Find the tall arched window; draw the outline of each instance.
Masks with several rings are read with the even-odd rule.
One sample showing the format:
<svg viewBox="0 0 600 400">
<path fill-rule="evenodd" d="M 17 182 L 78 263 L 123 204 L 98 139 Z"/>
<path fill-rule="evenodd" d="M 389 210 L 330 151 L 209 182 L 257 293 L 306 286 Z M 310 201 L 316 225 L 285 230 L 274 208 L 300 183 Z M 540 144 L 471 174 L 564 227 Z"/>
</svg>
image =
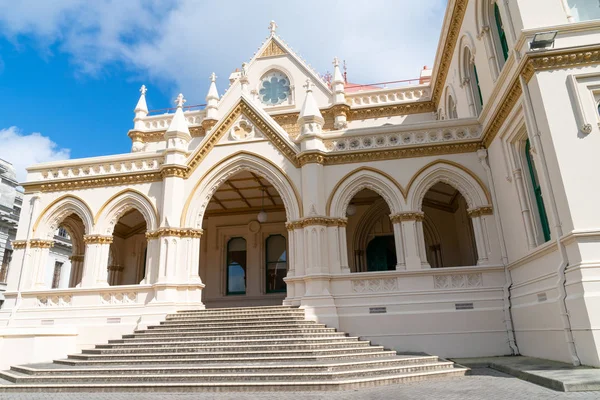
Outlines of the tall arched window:
<svg viewBox="0 0 600 400">
<path fill-rule="evenodd" d="M 458 118 L 456 106 L 456 104 L 451 94 L 448 95 L 447 110 L 447 114 L 449 119 L 454 119 Z"/>
<path fill-rule="evenodd" d="M 266 292 L 269 293 L 286 291 L 286 284 L 283 279 L 284 279 L 287 273 L 287 257 L 286 240 L 284 236 L 280 235 L 272 235 L 267 238 L 265 243 L 266 263 Z"/>
<path fill-rule="evenodd" d="M 504 64 L 504 62 L 508 59 L 509 51 L 506 35 L 503 24 L 499 8 L 496 1 L 494 2 L 493 9 L 493 20 L 495 28 L 496 44 L 498 48 L 497 53 L 503 57 L 501 59 L 499 56 L 500 64 L 501 69 Z"/>
<path fill-rule="evenodd" d="M 533 162 L 530 151 L 530 143 L 528 138 L 525 147 L 525 157 L 527 162 L 532 190 L 538 211 L 540 224 L 542 229 L 543 237 L 545 242 L 549 241 L 551 237 L 550 229 L 541 190 L 537 173 L 534 162 Z"/>
<path fill-rule="evenodd" d="M 238 237 L 229 240 L 227 246 L 227 262 L 226 266 L 227 270 L 227 279 L 226 286 L 228 295 L 237 295 L 246 293 L 246 239 Z"/>
<path fill-rule="evenodd" d="M 479 78 L 473 55 L 468 47 L 464 47 L 464 53 L 463 62 L 464 80 L 463 85 L 466 87 L 469 105 L 472 116 L 478 116 L 481 112 L 483 108 L 483 100 L 479 82 Z"/>
</svg>

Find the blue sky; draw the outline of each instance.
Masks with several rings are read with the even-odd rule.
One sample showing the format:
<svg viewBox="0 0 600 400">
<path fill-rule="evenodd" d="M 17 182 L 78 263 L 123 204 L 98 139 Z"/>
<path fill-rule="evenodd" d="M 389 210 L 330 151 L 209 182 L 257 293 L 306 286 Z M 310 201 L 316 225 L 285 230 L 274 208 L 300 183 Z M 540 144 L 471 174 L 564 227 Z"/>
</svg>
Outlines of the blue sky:
<svg viewBox="0 0 600 400">
<path fill-rule="evenodd" d="M 331 71 L 331 60 L 335 55 L 347 61 L 349 79 L 354 82 L 369 83 L 418 77 L 421 67 L 433 64 L 446 2 L 442 0 L 370 0 L 368 8 L 359 7 L 364 2 L 341 0 L 269 1 L 265 0 L 216 2 L 193 1 L 85 0 L 22 0 L 14 2 L 0 0 L 0 157 L 14 163 L 20 180 L 25 178 L 25 166 L 40 162 L 129 152 L 131 143 L 126 132 L 133 127 L 133 109 L 139 96 L 138 88 L 144 83 L 148 88 L 147 98 L 149 109 L 171 107 L 176 94 L 182 91 L 190 104 L 204 103 L 210 72 L 217 72 L 219 93 L 223 93 L 230 73 L 244 61 L 248 61 L 268 34 L 267 26 L 272 18 L 277 22 L 279 35 L 321 73 Z"/>
</svg>

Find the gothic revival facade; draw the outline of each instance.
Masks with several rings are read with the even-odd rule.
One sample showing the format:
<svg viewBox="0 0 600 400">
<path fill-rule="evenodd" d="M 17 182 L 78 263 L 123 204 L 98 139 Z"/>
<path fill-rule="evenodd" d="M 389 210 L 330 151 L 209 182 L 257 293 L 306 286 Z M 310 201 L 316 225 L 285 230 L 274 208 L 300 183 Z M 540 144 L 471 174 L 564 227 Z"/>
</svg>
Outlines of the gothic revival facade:
<svg viewBox="0 0 600 400">
<path fill-rule="evenodd" d="M 272 22 L 269 36 L 255 55 L 231 76 L 228 91 L 219 95 L 213 73 L 204 108 L 186 107 L 180 94 L 175 109 L 157 114 L 147 111 L 145 86 L 135 110 L 131 153 L 37 165 L 29 167 L 21 218 L 8 274 L 5 306 L 0 311 L 0 365 L 47 360 L 159 321 L 168 313 L 184 308 L 287 304 L 302 307 L 311 318 L 398 350 L 419 351 L 454 357 L 521 354 L 600 367 L 600 305 L 596 280 L 600 272 L 600 220 L 595 193 L 599 160 L 600 23 L 583 19 L 598 13 L 583 1 L 551 0 L 538 1 L 449 0 L 434 67 L 413 83 L 384 86 L 348 84 L 336 58 L 331 79 L 323 79 L 279 37 Z M 59 227 L 68 231 L 72 244 L 68 284 L 53 290 L 47 259 Z"/>
</svg>

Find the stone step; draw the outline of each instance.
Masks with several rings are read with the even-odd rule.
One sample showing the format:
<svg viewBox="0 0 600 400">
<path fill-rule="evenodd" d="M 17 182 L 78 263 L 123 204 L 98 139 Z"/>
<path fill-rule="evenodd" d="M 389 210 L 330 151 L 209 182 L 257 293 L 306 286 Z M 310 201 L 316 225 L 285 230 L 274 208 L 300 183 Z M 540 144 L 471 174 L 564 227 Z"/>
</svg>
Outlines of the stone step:
<svg viewBox="0 0 600 400">
<path fill-rule="evenodd" d="M 216 345 L 212 343 L 193 345 L 184 343 L 179 346 L 167 344 L 164 346 L 155 346 L 139 347 L 134 345 L 130 346 L 119 346 L 108 348 L 102 348 L 86 349 L 81 352 L 86 355 L 94 354 L 112 355 L 120 355 L 131 354 L 142 355 L 148 353 L 192 353 L 196 352 L 211 353 L 239 353 L 262 352 L 295 351 L 335 351 L 339 349 L 369 348 L 371 342 L 365 341 L 350 341 L 348 342 L 332 342 L 314 343 L 263 345 L 240 345 L 234 344 L 230 345 L 223 343 Z"/>
<path fill-rule="evenodd" d="M 225 313 L 248 312 L 268 312 L 274 310 L 297 310 L 300 308 L 290 306 L 282 305 L 278 305 L 274 306 L 266 306 L 244 307 L 219 308 L 197 309 L 190 309 L 178 310 L 177 313 Z"/>
<path fill-rule="evenodd" d="M 176 338 L 168 340 L 164 339 L 156 340 L 148 339 L 137 342 L 125 342 L 122 340 L 117 343 L 109 341 L 109 344 L 100 344 L 95 346 L 96 349 L 121 348 L 150 347 L 189 346 L 214 346 L 218 343 L 222 345 L 231 346 L 243 346 L 260 345 L 264 347 L 268 347 L 272 345 L 293 344 L 303 344 L 322 343 L 326 342 L 331 343 L 354 343 L 358 341 L 358 337 L 341 336 L 339 337 L 330 337 L 308 338 L 304 337 L 275 339 L 273 338 L 265 338 L 238 340 L 221 340 L 217 341 L 213 340 L 183 340 Z"/>
<path fill-rule="evenodd" d="M 169 320 L 160 322 L 160 324 L 155 326 L 186 326 L 195 325 L 210 326 L 231 325 L 233 326 L 243 324 L 249 325 L 254 324 L 269 324 L 273 323 L 277 324 L 288 323 L 292 324 L 296 322 L 307 322 L 304 317 L 277 317 L 273 318 L 267 317 L 259 317 L 255 318 L 245 318 L 223 319 L 198 320 L 194 319 Z"/>
<path fill-rule="evenodd" d="M 173 331 L 198 330 L 200 331 L 213 330 L 235 330 L 258 329 L 262 329 L 269 330 L 269 328 L 297 328 L 312 327 L 323 328 L 326 326 L 309 321 L 302 321 L 304 322 L 292 323 L 274 323 L 266 324 L 262 323 L 245 325 L 246 324 L 222 325 L 208 325 L 200 324 L 175 326 L 175 325 L 166 326 L 162 325 L 158 326 L 149 326 L 147 330 L 162 331 L 168 330 Z"/>
<path fill-rule="evenodd" d="M 239 313 L 217 314 L 191 313 L 185 313 L 169 314 L 166 316 L 166 320 L 187 319 L 209 319 L 228 318 L 226 319 L 235 318 L 247 318 L 270 317 L 296 317 L 298 316 L 304 318 L 305 314 L 303 310 L 289 310 L 291 311 L 277 312 L 271 312 L 267 313 L 263 312 L 259 313 Z"/>
<path fill-rule="evenodd" d="M 138 343 L 156 341 L 166 341 L 170 340 L 183 341 L 194 341 L 198 340 L 207 341 L 233 341 L 256 340 L 262 340 L 266 341 L 270 340 L 291 339 L 308 339 L 308 340 L 324 338 L 341 338 L 348 337 L 346 333 L 342 332 L 326 331 L 328 332 L 316 333 L 265 333 L 254 335 L 250 334 L 246 336 L 243 332 L 238 335 L 212 335 L 190 334 L 181 335 L 159 334 L 148 334 L 126 335 L 121 339 L 112 339 L 108 340 L 108 344 L 130 343 Z"/>
<path fill-rule="evenodd" d="M 122 374 L 104 375 L 91 373 L 87 375 L 80 375 L 58 374 L 43 376 L 33 376 L 12 371 L 0 372 L 0 377 L 11 382 L 21 384 L 80 383 L 149 382 L 157 383 L 162 382 L 184 383 L 191 382 L 197 383 L 206 382 L 241 382 L 286 381 L 313 381 L 347 379 L 353 379 L 386 375 L 447 370 L 453 367 L 453 362 L 438 362 L 434 363 L 409 365 L 393 365 L 385 367 L 356 369 L 343 371 L 307 372 L 309 373 L 291 371 L 287 372 L 253 373 L 175 373 L 171 371 L 165 373 L 143 374 Z"/>
<path fill-rule="evenodd" d="M 196 352 L 188 353 L 178 353 L 170 354 L 166 353 L 130 354 L 121 355 L 105 354 L 80 354 L 68 355 L 68 360 L 55 360 L 55 362 L 70 365 L 76 364 L 67 362 L 76 360 L 89 362 L 96 361 L 100 362 L 121 363 L 129 364 L 134 363 L 186 363 L 197 362 L 206 364 L 210 363 L 247 361 L 252 362 L 285 362 L 327 360 L 336 360 L 359 357 L 386 357 L 396 355 L 395 351 L 385 351 L 381 348 L 363 347 L 365 348 L 338 349 L 331 351 L 280 351 L 270 352 L 266 351 L 256 352 L 222 352 L 200 353 Z"/>
<path fill-rule="evenodd" d="M 106 368 L 95 366 L 85 368 L 59 364 L 52 364 L 52 368 L 47 368 L 28 366 L 11 366 L 11 371 L 29 375 L 43 376 L 55 374 L 84 375 L 97 374 L 143 374 L 170 373 L 264 373 L 273 372 L 277 373 L 290 371 L 299 372 L 319 372 L 352 370 L 358 368 L 376 368 L 403 365 L 430 364 L 439 362 L 439 358 L 435 356 L 394 356 L 389 358 L 353 358 L 349 361 L 320 363 L 286 363 L 270 364 L 234 363 L 223 365 L 218 364 L 212 365 L 185 364 L 173 366 L 154 364 L 132 367 L 114 367 Z"/>
<path fill-rule="evenodd" d="M 273 381 L 249 382 L 242 381 L 230 382 L 176 383 L 167 382 L 103 383 L 86 383 L 32 384 L 4 384 L 0 385 L 1 392 L 111 392 L 176 392 L 239 391 L 243 392 L 254 391 L 298 391 L 351 390 L 385 384 L 406 383 L 420 381 L 425 379 L 460 376 L 464 375 L 468 369 L 464 368 L 452 368 L 434 371 L 398 374 L 392 374 L 373 377 L 364 377 L 353 379 L 347 379 L 315 381 Z"/>
<path fill-rule="evenodd" d="M 310 325 L 302 327 L 265 328 L 241 329 L 212 329 L 204 330 L 200 328 L 170 329 L 164 329 L 160 328 L 152 329 L 137 330 L 132 334 L 128 334 L 121 336 L 124 338 L 155 336 L 181 336 L 200 335 L 223 336 L 235 336 L 247 334 L 289 333 L 300 333 L 304 334 L 313 333 L 336 332 L 335 328 L 328 328 L 323 325 L 319 326 Z"/>
</svg>

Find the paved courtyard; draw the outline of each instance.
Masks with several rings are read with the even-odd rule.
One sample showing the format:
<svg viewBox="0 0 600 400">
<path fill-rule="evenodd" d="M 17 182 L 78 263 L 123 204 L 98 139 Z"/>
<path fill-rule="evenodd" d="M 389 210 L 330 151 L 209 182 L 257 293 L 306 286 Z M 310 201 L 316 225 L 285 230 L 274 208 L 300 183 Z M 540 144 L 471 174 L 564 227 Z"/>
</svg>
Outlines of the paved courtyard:
<svg viewBox="0 0 600 400">
<path fill-rule="evenodd" d="M 38 400 L 46 399 L 79 400 L 84 398 L 88 400 L 127 400 L 166 399 L 187 400 L 198 399 L 221 400 L 229 399 L 234 400 L 248 400 L 252 399 L 269 400 L 291 399 L 307 400 L 328 399 L 335 400 L 377 400 L 381 399 L 408 400 L 432 399 L 439 400 L 507 400 L 526 399 L 530 400 L 565 399 L 600 399 L 600 392 L 588 392 L 568 393 L 558 392 L 526 382 L 494 370 L 486 369 L 473 369 L 472 375 L 465 377 L 435 380 L 403 385 L 394 385 L 360 390 L 340 392 L 273 392 L 261 393 L 257 392 L 243 393 L 150 393 L 100 393 L 92 394 L 70 393 L 54 393 L 50 394 L 36 393 L 0 393 L 0 399 L 21 400 Z"/>
</svg>

